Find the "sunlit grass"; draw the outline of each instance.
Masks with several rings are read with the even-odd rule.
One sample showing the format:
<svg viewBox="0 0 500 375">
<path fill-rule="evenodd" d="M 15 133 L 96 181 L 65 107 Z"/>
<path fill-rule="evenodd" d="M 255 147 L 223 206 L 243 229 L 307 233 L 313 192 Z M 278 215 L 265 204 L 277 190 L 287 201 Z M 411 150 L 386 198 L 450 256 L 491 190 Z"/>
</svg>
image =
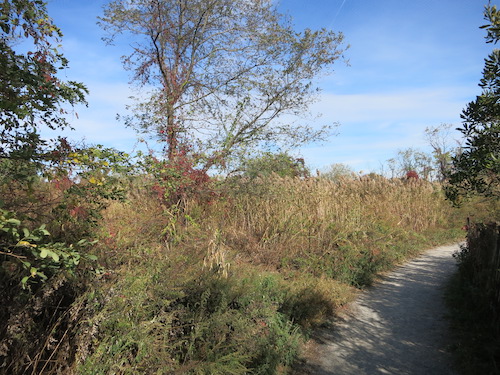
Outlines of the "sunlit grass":
<svg viewBox="0 0 500 375">
<path fill-rule="evenodd" d="M 79 362 L 78 372 L 85 374 L 105 373 L 119 364 L 124 368 L 120 373 L 175 371 L 190 374 L 264 374 L 285 373 L 310 330 L 322 323 L 353 298 L 355 289 L 370 284 L 376 274 L 434 244 L 456 240 L 462 218 L 460 212 L 449 207 L 439 186 L 423 181 L 386 180 L 382 178 L 348 179 L 334 182 L 326 180 L 273 177 L 248 181 L 240 180 L 224 183 L 214 200 L 200 202 L 195 197 L 185 199 L 179 207 L 162 207 L 157 197 L 144 187 L 136 187 L 128 202 L 114 202 L 106 211 L 97 252 L 110 275 L 95 298 L 101 307 L 88 324 L 99 327 L 94 337 L 97 347 Z"/>
</svg>

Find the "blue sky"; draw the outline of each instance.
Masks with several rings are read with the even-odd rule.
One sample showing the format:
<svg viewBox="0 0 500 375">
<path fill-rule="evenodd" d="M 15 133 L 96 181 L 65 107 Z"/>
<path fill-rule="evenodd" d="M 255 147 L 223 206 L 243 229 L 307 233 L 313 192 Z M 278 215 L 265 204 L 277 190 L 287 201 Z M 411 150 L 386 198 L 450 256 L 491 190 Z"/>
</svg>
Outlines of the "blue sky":
<svg viewBox="0 0 500 375">
<path fill-rule="evenodd" d="M 350 66 L 340 61 L 336 63 L 333 74 L 322 78 L 319 84 L 322 90 L 319 102 L 312 106 L 313 113 L 323 113 L 319 123 L 340 123 L 336 135 L 321 144 L 308 145 L 297 151 L 312 169 L 322 169 L 333 163 L 346 163 L 356 171 L 379 171 L 384 162 L 397 154 L 400 149 L 414 148 L 427 151 L 424 128 L 450 122 L 460 127 L 460 114 L 464 107 L 481 92 L 478 86 L 485 59 L 493 47 L 484 40 L 485 32 L 478 27 L 484 24 L 483 13 L 487 0 L 279 0 L 279 10 L 290 15 L 298 29 L 324 27 L 343 32 L 350 47 L 345 54 Z M 106 46 L 101 38 L 105 34 L 96 24 L 98 16 L 102 14 L 103 0 L 49 0 L 49 13 L 63 33 L 63 52 L 69 60 L 70 69 L 64 71 L 65 78 L 84 82 L 91 92 L 88 97 L 89 107 L 77 107 L 78 119 L 75 115 L 69 119 L 76 130 L 63 134 L 72 139 L 84 138 L 89 143 L 97 143 L 129 152 L 138 147 L 135 133 L 116 120 L 116 113 L 124 114 L 132 92 L 128 85 L 129 77 L 122 67 L 119 57 L 125 52 L 116 47 Z"/>
</svg>

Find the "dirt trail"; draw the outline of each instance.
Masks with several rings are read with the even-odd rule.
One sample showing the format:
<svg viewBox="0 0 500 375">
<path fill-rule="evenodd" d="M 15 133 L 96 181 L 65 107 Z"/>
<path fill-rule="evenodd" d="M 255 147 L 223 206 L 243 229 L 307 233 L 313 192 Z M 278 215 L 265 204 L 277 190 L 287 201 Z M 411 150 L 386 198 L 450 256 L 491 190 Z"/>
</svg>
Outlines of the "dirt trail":
<svg viewBox="0 0 500 375">
<path fill-rule="evenodd" d="M 452 369 L 450 355 L 446 351 L 449 334 L 445 317 L 446 309 L 443 298 L 445 284 L 456 268 L 452 253 L 458 250 L 458 245 L 435 248 L 383 277 L 381 281 L 361 295 L 337 321 L 319 332 L 312 345 L 310 358 L 299 372 L 303 374 L 320 375 L 375 375 L 379 374 L 410 375 L 456 375 Z"/>
</svg>

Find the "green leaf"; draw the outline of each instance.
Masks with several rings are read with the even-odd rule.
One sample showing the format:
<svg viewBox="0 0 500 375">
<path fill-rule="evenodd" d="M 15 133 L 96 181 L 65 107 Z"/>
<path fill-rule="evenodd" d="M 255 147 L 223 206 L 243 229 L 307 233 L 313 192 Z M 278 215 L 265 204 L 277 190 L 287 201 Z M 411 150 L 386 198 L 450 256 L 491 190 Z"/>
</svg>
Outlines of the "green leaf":
<svg viewBox="0 0 500 375">
<path fill-rule="evenodd" d="M 60 258 L 58 254 L 54 252 L 50 251 L 49 254 L 51 257 L 55 262 L 59 262 Z"/>
<path fill-rule="evenodd" d="M 30 276 L 26 276 L 24 277 L 23 277 L 21 281 L 22 287 L 24 290 L 26 287 L 27 281 L 29 280 Z"/>
<path fill-rule="evenodd" d="M 46 226 L 45 224 L 42 224 L 37 230 L 38 233 L 43 235 L 45 236 L 49 236 L 50 234 L 50 233 L 46 228 L 45 230 Z"/>
<path fill-rule="evenodd" d="M 42 248 L 39 256 L 42 258 L 46 258 L 48 254 L 48 250 L 44 248 L 43 249 Z"/>
<path fill-rule="evenodd" d="M 21 221 L 17 219 L 11 218 L 12 219 L 8 219 L 7 218 L 6 223 L 16 225 L 14 226 L 19 226 L 21 223 Z"/>
</svg>

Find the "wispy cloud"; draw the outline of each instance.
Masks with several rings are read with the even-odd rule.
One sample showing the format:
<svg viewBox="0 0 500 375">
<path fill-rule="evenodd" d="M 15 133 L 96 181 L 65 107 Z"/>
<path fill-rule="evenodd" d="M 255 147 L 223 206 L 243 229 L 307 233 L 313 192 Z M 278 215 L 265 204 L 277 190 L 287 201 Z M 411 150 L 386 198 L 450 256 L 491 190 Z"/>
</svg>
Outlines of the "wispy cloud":
<svg viewBox="0 0 500 375">
<path fill-rule="evenodd" d="M 413 89 L 397 92 L 388 92 L 377 94 L 353 94 L 347 95 L 324 93 L 313 109 L 323 113 L 323 121 L 340 121 L 339 134 L 320 146 L 303 147 L 300 152 L 307 160 L 311 160 L 312 167 L 320 169 L 334 163 L 346 163 L 356 170 L 377 171 L 389 159 L 397 155 L 398 150 L 412 148 L 428 150 L 429 146 L 425 138 L 425 129 L 443 123 L 452 123 L 459 126 L 461 111 L 469 99 L 467 88 L 458 87 L 437 89 L 433 88 L 423 89 Z"/>
<path fill-rule="evenodd" d="M 383 123 L 398 121 L 414 122 L 424 119 L 433 119 L 444 122 L 458 120 L 460 113 L 467 101 L 472 99 L 469 89 L 458 87 L 438 89 L 434 88 L 422 89 L 412 89 L 401 91 L 374 93 L 348 94 L 323 93 L 319 102 L 313 106 L 313 110 L 323 113 L 325 118 L 346 123 L 366 122 Z"/>
</svg>

